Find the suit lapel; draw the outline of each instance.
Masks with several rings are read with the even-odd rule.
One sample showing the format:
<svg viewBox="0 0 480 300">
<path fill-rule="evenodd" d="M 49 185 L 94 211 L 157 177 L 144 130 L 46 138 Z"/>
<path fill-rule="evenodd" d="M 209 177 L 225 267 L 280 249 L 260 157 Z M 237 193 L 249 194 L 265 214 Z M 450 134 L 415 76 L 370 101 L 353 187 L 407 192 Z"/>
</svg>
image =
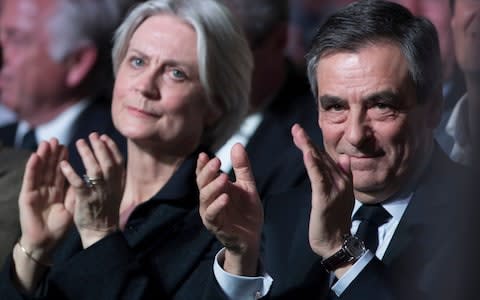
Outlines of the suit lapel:
<svg viewBox="0 0 480 300">
<path fill-rule="evenodd" d="M 452 200 L 459 196 L 457 186 L 451 176 L 459 175 L 457 167 L 452 164 L 436 145 L 431 162 L 420 179 L 413 196 L 398 226 L 383 258 L 383 262 L 388 265 L 398 265 L 405 264 L 405 260 L 411 261 L 406 265 L 411 265 L 413 259 L 417 260 L 419 264 L 423 264 L 430 259 L 424 256 L 432 255 L 428 253 L 434 251 L 440 241 L 444 232 L 441 229 L 444 225 L 454 213 L 453 210 L 454 206 Z M 457 180 L 461 180 L 462 176 L 458 176 Z"/>
<path fill-rule="evenodd" d="M 18 126 L 18 123 L 15 123 L 0 127 L 0 141 L 2 145 L 7 146 L 13 147 L 15 142 L 15 137 Z"/>
</svg>

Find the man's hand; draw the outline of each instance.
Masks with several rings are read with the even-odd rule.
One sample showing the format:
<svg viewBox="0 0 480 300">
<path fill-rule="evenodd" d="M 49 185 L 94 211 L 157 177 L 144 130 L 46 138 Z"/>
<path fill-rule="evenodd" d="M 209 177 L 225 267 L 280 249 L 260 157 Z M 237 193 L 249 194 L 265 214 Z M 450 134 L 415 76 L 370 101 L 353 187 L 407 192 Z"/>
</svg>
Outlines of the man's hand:
<svg viewBox="0 0 480 300">
<path fill-rule="evenodd" d="M 297 124 L 292 127 L 292 133 L 295 145 L 302 151 L 306 169 L 311 182 L 312 194 L 312 208 L 310 217 L 309 234 L 309 240 L 312 250 L 317 254 L 325 258 L 330 256 L 341 248 L 343 241 L 343 235 L 350 233 L 351 221 L 351 215 L 354 203 L 353 186 L 353 181 L 350 166 L 350 162 L 348 156 L 341 156 L 338 162 L 333 161 L 327 154 L 319 151 L 312 143 L 310 139 L 303 129 Z"/>
<path fill-rule="evenodd" d="M 254 276 L 256 272 L 259 257 L 260 239 L 263 222 L 263 208 L 259 198 L 247 155 L 243 146 L 237 144 L 232 147 L 231 154 L 232 163 L 236 178 L 236 182 L 231 182 L 226 174 L 220 172 L 220 162 L 217 158 L 209 159 L 205 152 L 199 155 L 196 172 L 197 178 L 197 183 L 200 193 L 200 215 L 204 224 L 208 230 L 215 234 L 217 238 L 226 248 L 224 268 L 227 272 L 239 275 Z"/>
</svg>

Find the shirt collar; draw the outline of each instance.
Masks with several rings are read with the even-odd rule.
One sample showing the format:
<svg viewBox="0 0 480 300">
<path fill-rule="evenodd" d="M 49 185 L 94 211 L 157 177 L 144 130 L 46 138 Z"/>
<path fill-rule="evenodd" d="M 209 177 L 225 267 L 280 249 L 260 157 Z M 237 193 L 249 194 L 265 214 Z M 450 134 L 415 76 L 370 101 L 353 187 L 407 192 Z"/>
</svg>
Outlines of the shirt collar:
<svg viewBox="0 0 480 300">
<path fill-rule="evenodd" d="M 78 118 L 91 102 L 90 100 L 84 99 L 73 105 L 65 110 L 56 117 L 48 122 L 40 125 L 35 128 L 35 135 L 38 142 L 50 139 L 54 137 L 58 139 L 60 143 L 65 145 L 70 144 L 75 126 L 74 125 Z M 15 138 L 15 145 L 19 146 L 23 137 L 31 128 L 31 125 L 25 121 L 20 121 L 17 130 Z"/>
<path fill-rule="evenodd" d="M 392 196 L 381 203 L 384 209 L 389 212 L 393 220 L 399 221 L 403 215 L 409 203 L 413 196 L 418 183 L 421 177 L 425 171 L 431 160 L 433 151 L 433 147 L 425 154 L 426 159 L 421 160 L 420 159 L 421 163 L 414 173 L 401 190 Z M 362 204 L 359 200 L 355 199 L 354 208 L 352 212 L 352 217 L 356 211 L 360 208 Z"/>
<path fill-rule="evenodd" d="M 457 103 L 454 108 L 448 121 L 445 129 L 448 135 L 452 137 L 457 144 L 464 145 L 468 144 L 469 136 L 469 132 L 468 128 L 467 119 L 465 116 L 467 116 L 468 109 L 467 94 L 465 94 Z"/>
</svg>

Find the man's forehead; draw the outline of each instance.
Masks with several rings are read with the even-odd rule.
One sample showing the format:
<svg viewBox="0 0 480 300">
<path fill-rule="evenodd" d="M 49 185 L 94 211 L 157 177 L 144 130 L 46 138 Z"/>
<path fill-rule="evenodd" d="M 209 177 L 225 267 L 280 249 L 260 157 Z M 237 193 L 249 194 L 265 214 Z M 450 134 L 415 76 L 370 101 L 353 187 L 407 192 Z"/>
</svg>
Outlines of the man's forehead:
<svg viewBox="0 0 480 300">
<path fill-rule="evenodd" d="M 415 88 L 411 79 L 408 62 L 400 48 L 391 44 L 377 44 L 368 47 L 364 47 L 356 51 L 346 51 L 332 52 L 327 56 L 321 58 L 318 65 L 317 70 L 318 97 L 328 95 L 346 99 L 355 98 L 359 100 L 379 93 L 383 94 L 387 92 L 394 94 L 409 91 Z"/>
</svg>

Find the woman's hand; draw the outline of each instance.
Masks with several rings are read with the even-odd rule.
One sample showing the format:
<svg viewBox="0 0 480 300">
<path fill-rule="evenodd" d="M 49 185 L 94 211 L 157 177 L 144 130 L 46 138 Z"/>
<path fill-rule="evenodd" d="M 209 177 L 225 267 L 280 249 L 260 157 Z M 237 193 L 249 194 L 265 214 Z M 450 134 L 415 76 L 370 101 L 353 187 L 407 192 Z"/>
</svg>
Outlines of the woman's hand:
<svg viewBox="0 0 480 300">
<path fill-rule="evenodd" d="M 22 235 L 14 250 L 15 271 L 18 285 L 28 292 L 32 291 L 36 286 L 43 273 L 42 271 L 50 260 L 51 252 L 66 232 L 72 222 L 72 217 L 71 213 L 72 205 L 65 200 L 65 179 L 59 170 L 59 162 L 67 158 L 67 151 L 65 147 L 59 144 L 55 138 L 47 142 L 41 142 L 36 152 L 32 154 L 27 162 L 19 199 L 20 220 Z"/>
<path fill-rule="evenodd" d="M 84 248 L 88 247 L 100 240 L 110 233 L 118 230 L 119 220 L 119 210 L 124 188 L 124 176 L 125 170 L 123 157 L 115 143 L 108 136 L 104 135 L 100 136 L 96 133 L 92 133 L 89 137 L 91 147 L 82 139 L 77 141 L 76 145 L 85 167 L 86 173 L 83 178 L 76 174 L 68 162 L 62 160 L 61 169 L 71 186 L 68 192 L 68 197 L 74 204 L 74 222 L 80 234 Z"/>
</svg>

